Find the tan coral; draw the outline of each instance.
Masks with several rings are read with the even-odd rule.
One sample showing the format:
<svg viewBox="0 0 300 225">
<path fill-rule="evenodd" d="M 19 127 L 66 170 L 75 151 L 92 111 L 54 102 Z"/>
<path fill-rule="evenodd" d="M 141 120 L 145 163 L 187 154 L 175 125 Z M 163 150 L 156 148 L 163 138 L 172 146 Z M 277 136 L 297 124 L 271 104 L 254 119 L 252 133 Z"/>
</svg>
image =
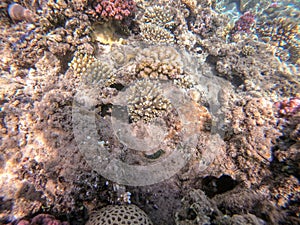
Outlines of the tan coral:
<svg viewBox="0 0 300 225">
<path fill-rule="evenodd" d="M 127 105 L 129 115 L 132 120 L 136 122 L 137 121 L 142 120 L 146 122 L 150 122 L 153 119 L 160 116 L 168 111 L 171 105 L 170 100 L 165 97 L 157 84 L 151 82 L 146 80 L 140 80 L 142 81 L 137 81 L 134 85 L 130 87 L 130 94 L 128 98 L 128 107 Z"/>
<path fill-rule="evenodd" d="M 174 42 L 174 37 L 172 33 L 166 29 L 157 25 L 153 24 L 143 24 L 140 26 L 141 32 L 141 36 L 142 36 L 144 40 L 152 42 L 166 43 L 170 43 Z"/>
</svg>

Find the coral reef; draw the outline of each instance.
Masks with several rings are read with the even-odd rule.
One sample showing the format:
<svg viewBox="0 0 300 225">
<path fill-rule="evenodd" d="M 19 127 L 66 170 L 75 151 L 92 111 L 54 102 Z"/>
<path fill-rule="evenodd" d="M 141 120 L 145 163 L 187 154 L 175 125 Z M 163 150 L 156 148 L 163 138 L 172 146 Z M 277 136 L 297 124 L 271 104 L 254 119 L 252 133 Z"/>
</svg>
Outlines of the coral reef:
<svg viewBox="0 0 300 225">
<path fill-rule="evenodd" d="M 115 205 L 117 206 L 107 206 L 103 208 L 98 211 L 92 213 L 87 223 L 85 224 L 90 225 L 101 225 L 122 224 L 136 224 L 152 225 L 152 223 L 146 213 L 141 210 L 141 209 L 134 205 L 119 205 L 121 206 Z"/>
<path fill-rule="evenodd" d="M 299 57 L 299 15 L 287 2 L 299 7 L 297 1 L 289 0 L 278 3 L 267 1 L 219 1 L 201 0 L 111 1 L 105 0 L 15 1 L 3 0 L 0 4 L 0 52 L 2 56 L 0 62 L 1 75 L 0 82 L 0 224 L 67 224 L 54 218 L 67 218 L 70 224 L 83 224 L 88 220 L 87 211 L 101 209 L 90 216 L 88 224 L 113 224 L 113 220 L 143 220 L 147 224 L 152 224 L 148 216 L 157 224 L 171 225 L 178 224 L 299 224 L 299 158 L 300 122 L 299 78 L 297 68 Z M 126 182 L 120 184 L 108 176 L 103 176 L 99 160 L 103 158 L 109 162 L 116 161 L 134 168 L 157 168 L 159 163 L 178 152 L 188 153 L 181 157 L 177 157 L 161 170 L 151 175 L 151 179 L 155 179 L 174 165 L 178 165 L 187 158 L 186 162 L 171 178 L 143 187 L 127 186 L 126 181 L 132 178 L 136 169 L 126 177 L 122 168 L 114 175 Z M 85 132 L 90 127 L 89 118 L 93 121 L 92 132 L 97 142 L 82 148 L 93 137 Z M 141 180 L 149 180 L 142 175 Z"/>
</svg>

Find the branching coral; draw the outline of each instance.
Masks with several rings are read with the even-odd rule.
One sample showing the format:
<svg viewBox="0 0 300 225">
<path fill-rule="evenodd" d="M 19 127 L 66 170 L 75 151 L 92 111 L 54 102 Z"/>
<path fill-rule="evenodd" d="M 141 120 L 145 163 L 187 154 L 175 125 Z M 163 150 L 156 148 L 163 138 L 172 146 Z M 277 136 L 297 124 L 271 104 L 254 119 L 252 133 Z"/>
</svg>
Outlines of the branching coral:
<svg viewBox="0 0 300 225">
<path fill-rule="evenodd" d="M 112 67 L 109 63 L 98 60 L 100 59 L 96 60 L 88 67 L 83 75 L 82 79 L 86 84 L 90 85 L 109 86 L 115 82 L 115 75 L 113 72 Z"/>
<path fill-rule="evenodd" d="M 142 81 L 137 81 L 134 85 L 130 87 L 130 94 L 127 100 L 129 105 L 127 106 L 129 115 L 131 119 L 135 122 L 141 120 L 145 120 L 143 121 L 148 122 L 155 118 L 161 116 L 163 113 L 168 111 L 170 107 L 170 101 L 162 93 L 158 85 L 149 81 L 141 80 Z"/>
<path fill-rule="evenodd" d="M 114 1 L 108 0 L 95 0 L 92 5 L 92 9 L 87 12 L 97 18 L 99 17 L 106 20 L 113 19 L 118 20 L 122 20 L 127 17 L 130 16 L 135 8 L 135 2 L 132 0 L 112 0 Z"/>
<path fill-rule="evenodd" d="M 282 47 L 292 43 L 299 34 L 299 25 L 294 21 L 290 19 L 286 18 L 277 18 L 271 21 L 269 20 L 265 22 L 262 22 L 258 23 L 257 27 L 257 31 L 261 37 L 263 39 L 267 41 L 268 41 L 275 46 L 279 46 Z"/>
<path fill-rule="evenodd" d="M 232 32 L 232 35 L 236 35 L 234 34 L 241 32 L 249 34 L 251 33 L 254 26 L 255 20 L 255 15 L 250 12 L 246 12 L 236 21 L 234 26 L 231 32 Z"/>
</svg>

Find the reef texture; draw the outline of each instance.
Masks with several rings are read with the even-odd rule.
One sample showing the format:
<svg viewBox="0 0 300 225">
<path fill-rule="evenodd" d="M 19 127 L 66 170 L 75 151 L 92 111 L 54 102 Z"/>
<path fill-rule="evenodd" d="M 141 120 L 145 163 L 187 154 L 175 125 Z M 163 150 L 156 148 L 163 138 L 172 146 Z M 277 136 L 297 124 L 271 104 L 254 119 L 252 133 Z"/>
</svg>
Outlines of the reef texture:
<svg viewBox="0 0 300 225">
<path fill-rule="evenodd" d="M 260 1 L 160 0 L 92 1 L 86 0 L 64 1 L 13 1 L 5 0 L 0 2 L 0 74 L 0 224 L 85 224 L 113 224 L 113 218 L 128 221 L 131 213 L 134 220 L 143 219 L 145 224 L 159 224 L 170 225 L 181 224 L 299 224 L 300 111 L 299 89 L 299 1 L 288 0 L 280 2 Z M 82 137 L 85 141 L 92 137 L 85 133 L 85 122 L 81 129 L 76 129 L 76 115 L 81 115 L 82 122 L 93 116 L 98 145 L 107 150 L 109 160 L 114 158 L 133 166 L 155 165 L 169 156 L 181 146 L 183 151 L 189 148 L 188 161 L 178 173 L 167 180 L 144 187 L 130 187 L 109 180 L 96 171 L 98 153 L 87 157 L 80 147 Z M 129 134 L 135 137 L 131 143 L 125 137 Z"/>
</svg>

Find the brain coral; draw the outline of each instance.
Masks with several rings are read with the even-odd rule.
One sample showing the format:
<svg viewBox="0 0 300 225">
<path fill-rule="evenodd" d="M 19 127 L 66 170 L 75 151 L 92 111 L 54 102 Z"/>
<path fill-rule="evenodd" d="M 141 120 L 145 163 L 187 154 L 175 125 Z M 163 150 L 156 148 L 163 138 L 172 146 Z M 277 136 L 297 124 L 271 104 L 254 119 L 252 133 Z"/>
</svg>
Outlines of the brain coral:
<svg viewBox="0 0 300 225">
<path fill-rule="evenodd" d="M 86 225 L 119 225 L 123 224 L 140 225 L 152 225 L 152 223 L 146 213 L 136 206 L 134 205 L 117 205 L 113 206 L 111 205 L 100 209 L 100 210 L 93 213 L 90 217 Z"/>
</svg>

